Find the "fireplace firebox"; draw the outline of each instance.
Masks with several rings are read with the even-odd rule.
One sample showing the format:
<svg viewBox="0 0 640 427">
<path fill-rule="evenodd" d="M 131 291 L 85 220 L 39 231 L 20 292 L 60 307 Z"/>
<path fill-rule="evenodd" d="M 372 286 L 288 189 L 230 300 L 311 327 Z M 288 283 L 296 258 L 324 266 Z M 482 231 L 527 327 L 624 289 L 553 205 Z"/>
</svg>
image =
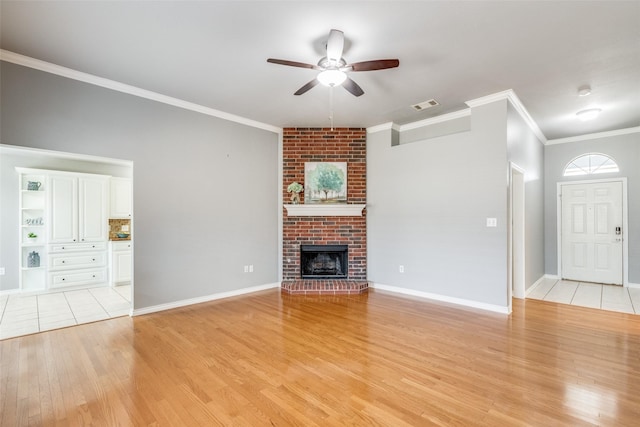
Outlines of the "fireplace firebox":
<svg viewBox="0 0 640 427">
<path fill-rule="evenodd" d="M 300 258 L 301 274 L 302 278 L 329 279 L 348 278 L 348 245 L 300 245 Z"/>
</svg>

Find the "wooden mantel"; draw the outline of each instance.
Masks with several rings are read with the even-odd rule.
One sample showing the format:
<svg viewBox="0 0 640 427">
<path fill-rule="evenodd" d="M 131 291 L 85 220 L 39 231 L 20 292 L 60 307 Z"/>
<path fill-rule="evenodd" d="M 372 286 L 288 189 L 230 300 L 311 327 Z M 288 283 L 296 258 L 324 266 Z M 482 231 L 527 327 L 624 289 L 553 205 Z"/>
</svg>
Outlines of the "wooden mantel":
<svg viewBox="0 0 640 427">
<path fill-rule="evenodd" d="M 288 216 L 362 216 L 362 212 L 366 205 L 367 204 L 283 204 L 287 211 Z"/>
</svg>

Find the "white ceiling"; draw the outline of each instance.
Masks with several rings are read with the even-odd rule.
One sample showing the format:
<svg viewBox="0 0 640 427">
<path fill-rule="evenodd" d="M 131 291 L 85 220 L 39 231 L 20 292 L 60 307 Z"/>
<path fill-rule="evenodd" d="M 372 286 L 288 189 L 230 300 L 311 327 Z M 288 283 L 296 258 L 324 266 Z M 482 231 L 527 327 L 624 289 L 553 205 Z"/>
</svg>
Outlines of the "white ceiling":
<svg viewBox="0 0 640 427">
<path fill-rule="evenodd" d="M 176 1 L 104 2 L 94 1 L 1 1 L 0 48 L 275 126 L 329 127 L 329 88 L 317 86 L 300 97 L 292 94 L 316 75 L 316 71 L 266 63 L 269 57 L 316 64 L 323 55 L 324 44 L 331 27 L 344 31 L 346 42 L 344 56 L 348 62 L 398 57 L 400 68 L 349 74 L 366 92 L 358 99 L 341 88 L 334 89 L 334 125 L 366 127 L 392 122 L 400 125 L 465 108 L 464 102 L 512 88 L 548 139 L 553 139 L 640 126 L 640 1 L 468 1 L 372 2 Z M 603 108 L 600 118 L 590 122 L 577 121 L 575 112 L 590 107 Z M 435 98 L 442 106 L 416 113 L 410 105 Z M 590 84 L 592 95 L 578 98 L 578 87 Z"/>
</svg>

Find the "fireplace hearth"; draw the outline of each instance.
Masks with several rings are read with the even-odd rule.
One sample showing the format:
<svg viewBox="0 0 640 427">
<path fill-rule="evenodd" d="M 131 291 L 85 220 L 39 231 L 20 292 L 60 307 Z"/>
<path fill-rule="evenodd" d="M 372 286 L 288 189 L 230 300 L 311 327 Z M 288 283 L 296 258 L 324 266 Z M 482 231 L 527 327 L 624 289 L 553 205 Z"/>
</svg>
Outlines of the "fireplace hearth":
<svg viewBox="0 0 640 427">
<path fill-rule="evenodd" d="M 301 277 L 304 279 L 343 279 L 348 277 L 348 245 L 300 245 L 300 255 Z"/>
</svg>

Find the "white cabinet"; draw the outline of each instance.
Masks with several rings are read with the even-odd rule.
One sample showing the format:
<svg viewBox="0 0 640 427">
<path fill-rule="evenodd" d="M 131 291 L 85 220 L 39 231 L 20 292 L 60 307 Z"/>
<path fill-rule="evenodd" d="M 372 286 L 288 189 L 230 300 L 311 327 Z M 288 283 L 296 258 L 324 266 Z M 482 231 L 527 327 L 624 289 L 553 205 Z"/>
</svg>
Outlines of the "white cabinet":
<svg viewBox="0 0 640 427">
<path fill-rule="evenodd" d="M 48 194 L 50 218 L 49 237 L 49 243 L 98 242 L 107 240 L 108 236 L 107 198 L 108 184 L 108 177 L 100 176 L 69 174 L 51 174 L 48 180 L 50 190 Z"/>
<path fill-rule="evenodd" d="M 77 285 L 84 285 L 97 284 L 106 282 L 107 276 L 106 269 L 98 269 L 88 270 L 72 270 L 61 272 L 53 272 L 49 273 L 49 278 L 50 288 L 52 289 Z"/>
<path fill-rule="evenodd" d="M 109 176 L 24 168 L 16 168 L 20 178 L 19 200 L 20 212 L 20 289 L 32 291 L 74 285 L 107 283 L 108 202 Z"/>
<path fill-rule="evenodd" d="M 131 241 L 110 241 L 111 248 L 110 253 L 110 270 L 111 274 L 110 279 L 111 287 L 119 284 L 130 283 L 132 278 L 132 245 Z"/>
<path fill-rule="evenodd" d="M 48 266 L 49 284 L 49 288 L 54 288 L 71 286 L 76 285 L 83 285 L 103 283 L 107 281 L 107 259 L 106 242 L 94 244 L 80 243 L 76 243 L 49 245 L 49 251 L 47 262 Z"/>
<path fill-rule="evenodd" d="M 49 187 L 48 196 L 50 217 L 49 238 L 49 243 L 60 242 L 76 242 L 78 237 L 77 233 L 78 227 L 78 193 L 77 188 L 78 182 L 77 178 L 69 175 L 63 176 L 50 176 L 48 180 Z"/>
<path fill-rule="evenodd" d="M 108 177 L 79 178 L 79 242 L 93 242 L 104 241 L 108 239 Z"/>
<path fill-rule="evenodd" d="M 110 179 L 110 218 L 131 218 L 132 214 L 132 180 L 127 178 L 117 178 L 115 177 Z"/>
</svg>

